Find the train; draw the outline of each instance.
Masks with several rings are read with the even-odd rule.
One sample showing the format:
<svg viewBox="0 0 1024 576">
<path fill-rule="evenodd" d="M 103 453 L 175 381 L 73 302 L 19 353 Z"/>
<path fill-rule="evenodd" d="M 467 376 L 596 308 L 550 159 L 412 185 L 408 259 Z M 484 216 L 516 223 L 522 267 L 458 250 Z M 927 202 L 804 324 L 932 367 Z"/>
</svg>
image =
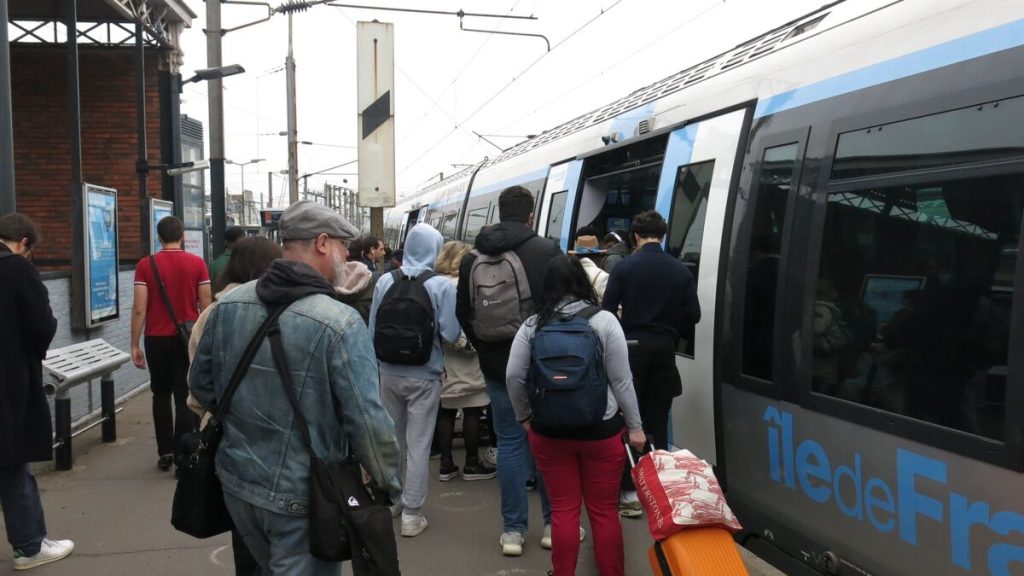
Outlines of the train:
<svg viewBox="0 0 1024 576">
<path fill-rule="evenodd" d="M 472 243 L 481 227 L 497 221 L 497 196 L 506 186 L 523 185 L 535 195 L 535 231 L 568 250 L 579 228 L 626 229 L 634 214 L 654 208 L 669 220 L 665 248 L 685 261 L 695 273 L 703 317 L 676 357 L 685 390 L 671 408 L 672 443 L 711 461 L 744 528 L 736 539 L 789 575 L 1024 575 L 1024 305 L 1015 298 L 1024 288 L 1021 241 L 1024 206 L 1024 3 L 1019 0 L 849 0 L 835 2 L 543 133 L 416 192 L 385 213 L 385 241 L 398 248 L 414 223 L 427 221 L 447 238 Z"/>
</svg>

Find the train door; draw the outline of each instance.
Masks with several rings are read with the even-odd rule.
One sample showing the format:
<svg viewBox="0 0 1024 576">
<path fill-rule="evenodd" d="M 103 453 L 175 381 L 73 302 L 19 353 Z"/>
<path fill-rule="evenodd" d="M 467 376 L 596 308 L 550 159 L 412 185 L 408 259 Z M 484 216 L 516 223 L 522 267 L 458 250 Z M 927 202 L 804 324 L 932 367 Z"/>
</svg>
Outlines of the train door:
<svg viewBox="0 0 1024 576">
<path fill-rule="evenodd" d="M 583 161 L 579 160 L 574 160 L 551 167 L 548 176 L 536 223 L 538 235 L 551 239 L 559 243 L 562 250 L 568 250 L 569 233 L 571 218 L 566 217 L 568 213 L 565 207 L 574 205 L 576 193 L 579 183 Z"/>
<path fill-rule="evenodd" d="M 417 210 L 413 210 L 408 213 L 406 221 L 403 228 L 399 245 L 403 247 L 407 235 L 411 228 L 417 224 L 420 212 L 418 208 Z"/>
<path fill-rule="evenodd" d="M 665 249 L 688 265 L 695 278 L 702 316 L 691 337 L 680 343 L 676 361 L 683 383 L 683 394 L 675 400 L 671 414 L 670 443 L 690 450 L 713 464 L 717 463 L 715 380 L 714 375 L 716 311 L 721 251 L 728 203 L 737 154 L 747 110 L 739 110 L 685 126 L 669 134 L 657 195 L 656 210 L 669 220 Z"/>
<path fill-rule="evenodd" d="M 686 448 L 716 464 L 716 394 L 714 389 L 715 315 L 720 253 L 729 193 L 739 144 L 747 111 L 738 110 L 717 117 L 692 123 L 672 132 L 653 136 L 638 142 L 617 147 L 586 159 L 582 170 L 578 201 L 574 203 L 573 188 L 568 188 L 568 206 L 576 206 L 575 227 L 560 236 L 563 249 L 572 244 L 575 232 L 587 227 L 590 233 L 602 237 L 609 232 L 629 229 L 633 215 L 655 208 L 669 223 L 664 249 L 685 263 L 694 274 L 703 315 L 693 334 L 684 335 L 677 354 L 677 365 L 683 381 L 683 394 L 675 400 L 672 408 L 669 440 L 672 445 Z M 557 194 L 549 203 L 556 206 Z"/>
</svg>

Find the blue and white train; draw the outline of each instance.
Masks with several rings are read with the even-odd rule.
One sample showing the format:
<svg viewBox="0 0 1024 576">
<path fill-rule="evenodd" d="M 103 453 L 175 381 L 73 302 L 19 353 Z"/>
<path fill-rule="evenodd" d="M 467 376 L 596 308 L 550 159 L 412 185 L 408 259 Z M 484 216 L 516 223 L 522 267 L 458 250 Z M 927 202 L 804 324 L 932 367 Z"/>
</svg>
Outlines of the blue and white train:
<svg viewBox="0 0 1024 576">
<path fill-rule="evenodd" d="M 1024 2 L 1017 0 L 852 0 L 834 3 L 542 134 L 423 190 L 387 212 L 385 239 L 397 247 L 412 224 L 425 220 L 449 237 L 472 242 L 481 226 L 497 221 L 497 194 L 508 185 L 521 184 L 537 195 L 535 229 L 567 249 L 576 229 L 588 224 L 605 231 L 628 226 L 631 215 L 655 207 L 670 221 L 666 246 L 696 271 L 703 318 L 676 360 L 685 389 L 672 408 L 673 441 L 714 463 L 744 528 L 740 541 L 789 574 L 925 575 L 1024 574 L 1024 304 L 1014 299 L 1024 288 L 1020 246 L 1024 208 Z"/>
</svg>

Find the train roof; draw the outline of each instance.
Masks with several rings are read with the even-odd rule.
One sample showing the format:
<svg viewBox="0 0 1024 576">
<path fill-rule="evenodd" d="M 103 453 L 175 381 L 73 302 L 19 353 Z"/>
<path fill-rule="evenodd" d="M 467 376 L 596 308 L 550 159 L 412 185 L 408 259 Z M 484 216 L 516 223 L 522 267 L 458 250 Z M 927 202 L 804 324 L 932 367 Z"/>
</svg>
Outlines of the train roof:
<svg viewBox="0 0 1024 576">
<path fill-rule="evenodd" d="M 835 5 L 843 4 L 846 0 L 838 0 L 742 43 L 731 49 L 652 84 L 641 88 L 620 99 L 570 120 L 553 129 L 545 131 L 534 138 L 518 143 L 487 163 L 494 164 L 502 162 L 553 141 L 591 127 L 709 79 L 717 75 L 730 71 L 768 55 L 788 44 L 790 40 L 808 33 L 820 26 Z"/>
<path fill-rule="evenodd" d="M 661 130 L 746 102 L 759 100 L 759 109 L 771 100 L 786 100 L 786 108 L 798 104 L 785 96 L 792 91 L 1023 18 L 1024 13 L 1018 0 L 991 0 L 968 2 L 961 0 L 859 0 L 855 2 L 840 1 L 831 3 L 744 42 L 727 51 L 635 91 L 622 98 L 577 117 L 510 148 L 497 157 L 483 160 L 473 187 L 494 185 L 560 162 L 603 149 L 601 138 L 622 125 L 627 126 L 619 141 L 625 141 L 650 131 Z M 464 177 L 465 170 L 407 198 L 431 196 L 425 192 L 446 186 L 451 179 Z"/>
<path fill-rule="evenodd" d="M 820 27 L 835 6 L 842 4 L 847 0 L 837 0 L 767 32 L 741 43 L 733 48 L 654 83 L 636 90 L 624 97 L 572 119 L 556 127 L 515 145 L 494 158 L 483 158 L 483 169 L 488 169 L 555 141 L 603 123 L 620 115 L 686 89 L 723 73 L 734 70 L 755 60 L 761 59 L 779 49 L 798 36 L 804 36 Z M 479 164 L 431 185 L 403 198 L 400 204 L 429 193 L 446 185 L 448 181 L 464 177 L 466 172 L 478 168 Z"/>
</svg>

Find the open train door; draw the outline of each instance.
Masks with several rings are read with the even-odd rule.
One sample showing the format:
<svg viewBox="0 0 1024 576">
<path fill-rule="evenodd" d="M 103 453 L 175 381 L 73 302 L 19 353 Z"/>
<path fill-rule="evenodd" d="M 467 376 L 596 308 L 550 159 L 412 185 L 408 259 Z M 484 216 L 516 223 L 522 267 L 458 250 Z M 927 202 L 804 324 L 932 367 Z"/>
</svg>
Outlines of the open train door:
<svg viewBox="0 0 1024 576">
<path fill-rule="evenodd" d="M 539 216 L 536 220 L 537 235 L 551 239 L 558 243 L 563 251 L 567 250 L 570 238 L 571 214 L 571 208 L 575 203 L 575 199 L 579 183 L 583 161 L 579 160 L 574 160 L 550 167 L 543 196 L 541 200 Z"/>
<path fill-rule="evenodd" d="M 716 309 L 720 278 L 720 261 L 729 195 L 736 172 L 738 152 L 744 130 L 749 121 L 747 108 L 690 124 L 669 133 L 655 207 L 669 221 L 665 249 L 682 260 L 695 275 L 702 316 L 692 336 L 680 344 L 676 362 L 683 381 L 683 394 L 675 400 L 672 409 L 669 441 L 672 445 L 686 448 L 713 464 L 718 464 L 716 435 L 720 412 L 714 374 Z"/>
<path fill-rule="evenodd" d="M 410 211 L 407 215 L 406 220 L 402 227 L 399 246 L 404 248 L 404 244 L 409 231 L 418 223 L 419 217 L 420 209 L 416 209 Z"/>
<path fill-rule="evenodd" d="M 742 108 L 710 118 L 693 122 L 675 130 L 612 142 L 588 156 L 551 167 L 538 232 L 559 242 L 563 250 L 571 246 L 578 230 L 588 226 L 601 235 L 614 231 L 624 231 L 619 236 L 627 236 L 634 215 L 653 207 L 669 221 L 664 249 L 688 265 L 695 278 L 703 316 L 692 334 L 685 335 L 677 354 L 677 365 L 683 381 L 683 394 L 672 403 L 669 443 L 687 448 L 710 462 L 717 464 L 719 396 L 714 377 L 715 355 L 716 298 L 719 292 L 720 258 L 729 202 L 741 141 L 749 124 L 751 109 Z"/>
</svg>

